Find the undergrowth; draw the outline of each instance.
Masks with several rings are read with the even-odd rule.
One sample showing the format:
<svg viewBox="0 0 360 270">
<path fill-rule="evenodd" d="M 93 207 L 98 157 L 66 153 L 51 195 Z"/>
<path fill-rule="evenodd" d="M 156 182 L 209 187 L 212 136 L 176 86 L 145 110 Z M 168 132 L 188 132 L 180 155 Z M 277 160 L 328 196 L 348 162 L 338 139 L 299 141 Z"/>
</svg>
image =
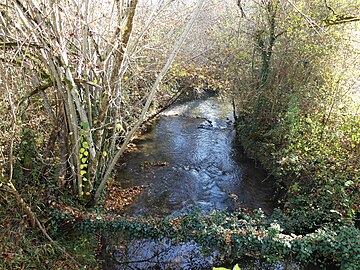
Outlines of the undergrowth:
<svg viewBox="0 0 360 270">
<path fill-rule="evenodd" d="M 75 237 L 70 234 L 64 235 L 57 235 L 55 244 L 48 241 L 39 230 L 31 227 L 22 211 L 17 205 L 11 194 L 4 192 L 0 189 L 0 269 L 9 270 L 18 269 L 99 269 L 96 260 L 97 236 L 93 235 L 82 234 Z M 77 262 L 72 261 L 62 250 L 64 246 L 67 253 L 71 255 Z M 48 222 L 48 230 L 57 225 L 52 222 Z"/>
<path fill-rule="evenodd" d="M 334 111 L 332 115 L 319 112 L 303 113 L 297 102 L 290 102 L 287 112 L 279 114 L 272 126 L 266 125 L 255 125 L 251 121 L 251 116 L 245 116 L 239 126 L 239 132 L 241 140 L 246 152 L 261 162 L 264 167 L 271 173 L 277 184 L 280 196 L 281 210 L 274 211 L 278 216 L 277 220 L 283 230 L 289 234 L 302 235 L 301 239 L 296 240 L 291 246 L 284 249 L 287 257 L 290 249 L 296 253 L 294 259 L 301 261 L 319 260 L 319 256 L 335 262 L 343 269 L 359 269 L 360 253 L 360 242 L 358 221 L 360 198 L 360 117 L 355 114 Z M 271 249 L 273 254 L 277 254 L 277 248 Z M 258 242 L 259 248 L 263 243 Z"/>
</svg>

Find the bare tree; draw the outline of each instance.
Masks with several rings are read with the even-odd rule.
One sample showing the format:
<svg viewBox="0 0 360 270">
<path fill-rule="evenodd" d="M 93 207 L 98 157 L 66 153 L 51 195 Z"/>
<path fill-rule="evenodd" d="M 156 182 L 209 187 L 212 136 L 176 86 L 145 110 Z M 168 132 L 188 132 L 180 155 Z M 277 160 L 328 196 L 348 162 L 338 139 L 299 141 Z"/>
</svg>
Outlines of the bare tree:
<svg viewBox="0 0 360 270">
<path fill-rule="evenodd" d="M 175 44 L 172 52 L 151 87 L 142 89 L 142 95 L 136 102 L 130 100 L 130 89 L 124 87 L 126 79 L 125 75 L 129 67 L 129 53 L 135 49 L 165 1 L 160 1 L 148 18 L 146 25 L 137 36 L 134 44 L 129 44 L 136 16 L 138 0 L 119 0 L 104 2 L 85 0 L 77 2 L 68 0 L 60 1 L 28 1 L 13 0 L 2 6 L 1 19 L 2 26 L 1 45 L 4 52 L 4 61 L 13 62 L 18 60 L 20 65 L 29 65 L 25 72 L 34 78 L 34 88 L 24 99 L 39 93 L 43 97 L 44 105 L 53 124 L 54 129 L 48 145 L 50 151 L 57 139 L 61 150 L 60 161 L 60 168 L 57 178 L 58 188 L 64 188 L 68 165 L 71 171 L 71 177 L 74 189 L 80 198 L 88 201 L 88 205 L 96 204 L 109 179 L 116 163 L 123 153 L 134 134 L 145 120 L 158 88 L 163 78 L 184 42 L 205 1 L 199 0 L 192 16 Z M 48 99 L 55 93 L 57 97 L 56 108 Z"/>
</svg>

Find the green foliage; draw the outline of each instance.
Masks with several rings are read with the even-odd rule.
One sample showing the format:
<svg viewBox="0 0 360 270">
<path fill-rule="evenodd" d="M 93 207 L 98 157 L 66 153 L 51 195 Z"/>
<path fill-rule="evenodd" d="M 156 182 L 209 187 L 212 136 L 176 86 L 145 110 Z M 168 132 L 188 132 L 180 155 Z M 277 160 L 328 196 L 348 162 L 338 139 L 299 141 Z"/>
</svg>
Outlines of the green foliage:
<svg viewBox="0 0 360 270">
<path fill-rule="evenodd" d="M 348 94 L 358 88 L 360 82 L 352 77 L 357 73 L 355 64 L 348 62 L 353 45 L 339 40 L 340 33 L 348 33 L 346 28 L 329 29 L 328 36 L 320 41 L 320 36 L 312 33 L 313 29 L 307 29 L 306 22 L 301 16 L 288 12 L 285 17 L 277 16 L 278 31 L 286 28 L 284 35 L 276 40 L 276 50 L 272 56 L 269 77 L 265 87 L 249 91 L 249 98 L 239 101 L 240 113 L 238 129 L 242 144 L 246 152 L 258 160 L 273 176 L 277 183 L 282 209 L 276 210 L 270 219 L 279 226 L 280 230 L 268 230 L 268 235 L 278 236 L 279 241 L 274 241 L 274 237 L 265 240 L 258 237 L 250 241 L 245 237 L 235 239 L 236 249 L 250 253 L 252 249 L 257 250 L 256 256 L 261 257 L 260 247 L 270 261 L 278 259 L 292 257 L 303 263 L 312 261 L 319 263 L 336 261 L 342 269 L 359 269 L 359 229 L 354 227 L 354 217 L 360 210 L 360 159 L 360 118 L 358 114 L 359 100 Z M 297 2 L 298 7 L 312 18 L 320 18 L 324 15 L 318 7 L 321 2 L 313 1 L 308 8 Z M 252 63 L 261 67 L 261 61 Z M 247 96 L 239 91 L 242 96 Z"/>
<path fill-rule="evenodd" d="M 275 18 L 278 32 L 285 31 L 276 37 L 266 85 L 257 89 L 249 87 L 248 95 L 244 94 L 244 88 L 239 83 L 240 93 L 244 98 L 239 101 L 239 135 L 246 152 L 258 160 L 274 177 L 277 182 L 282 210 L 278 220 L 285 232 L 301 235 L 309 235 L 322 232 L 324 237 L 330 242 L 330 231 L 345 235 L 342 225 L 351 226 L 354 222 L 355 214 L 359 213 L 360 197 L 360 159 L 360 118 L 358 114 L 359 99 L 352 96 L 351 92 L 356 92 L 359 86 L 359 80 L 354 78 L 354 74 L 358 74 L 356 66 L 358 62 L 351 63 L 350 59 L 357 58 L 353 53 L 354 43 L 340 40 L 340 35 L 358 35 L 347 27 L 327 29 L 327 36 L 315 35 L 316 27 L 309 29 L 307 20 L 295 13 L 285 4 L 280 3 L 287 12 L 277 13 Z M 306 2 L 296 2 L 297 7 L 320 24 L 325 17 L 330 15 L 330 9 L 323 10 L 323 1 Z M 253 37 L 271 34 L 271 25 L 259 25 L 259 29 L 254 30 Z M 302 257 L 306 258 L 319 251 L 307 245 L 307 241 L 302 240 L 305 248 Z M 270 18 L 264 6 L 258 5 L 259 21 Z M 261 71 L 261 53 L 258 58 L 251 63 Z M 253 80 L 251 85 L 257 85 L 257 81 Z M 356 247 L 354 254 L 359 253 Z M 252 78 L 257 78 L 255 73 Z"/>
<path fill-rule="evenodd" d="M 141 217 L 111 216 L 106 214 L 90 213 L 74 217 L 74 213 L 67 213 L 61 212 L 57 215 L 59 223 L 76 219 L 79 231 L 93 234 L 98 231 L 117 232 L 121 231 L 130 239 L 136 238 L 157 239 L 167 238 L 177 242 L 183 242 L 194 240 L 202 246 L 204 251 L 217 250 L 227 262 L 246 257 L 251 257 L 264 260 L 271 263 L 286 258 L 293 258 L 301 264 L 314 263 L 323 264 L 334 262 L 344 269 L 358 269 L 359 265 L 360 247 L 359 243 L 360 237 L 360 231 L 349 223 L 342 222 L 335 225 L 331 223 L 325 224 L 311 233 L 295 234 L 288 230 L 289 217 L 277 208 L 272 216 L 266 216 L 260 209 L 253 212 L 244 210 L 232 213 L 221 211 L 214 211 L 208 215 L 201 215 L 200 211 L 184 212 L 181 216 L 161 218 L 157 217 Z"/>
<path fill-rule="evenodd" d="M 334 111 L 331 117 L 325 117 L 326 113 L 303 114 L 299 98 L 291 97 L 287 111 L 277 125 L 268 130 L 261 130 L 261 136 L 257 138 L 257 144 L 249 143 L 244 147 L 252 147 L 261 159 L 267 158 L 267 162 L 263 162 L 273 174 L 281 187 L 284 195 L 282 199 L 283 209 L 275 211 L 272 217 L 283 231 L 279 235 L 287 235 L 282 241 L 274 242 L 273 239 L 264 246 L 264 241 L 253 241 L 250 245 L 245 238 L 239 240 L 238 249 L 245 249 L 256 244 L 269 254 L 276 254 L 275 258 L 269 255 L 269 260 L 291 256 L 297 260 L 303 262 L 315 261 L 321 264 L 326 257 L 328 261 L 337 261 L 342 269 L 358 269 L 360 252 L 359 237 L 359 229 L 355 228 L 353 222 L 355 214 L 359 211 L 359 175 L 359 156 L 360 118 L 354 114 Z M 242 136 L 246 136 L 246 141 L 251 142 L 254 138 L 248 133 L 241 131 Z M 242 124 L 241 129 L 249 128 L 248 124 Z M 347 253 L 341 252 L 346 247 Z M 294 239 L 290 238 L 297 235 Z"/>
<path fill-rule="evenodd" d="M 290 177 L 292 181 L 288 182 L 289 186 L 284 210 L 297 221 L 293 226 L 300 231 L 302 227 L 306 230 L 317 228 L 324 222 L 336 222 L 340 220 L 351 220 L 359 209 L 359 162 L 358 158 L 359 144 L 356 138 L 360 137 L 360 119 L 348 116 L 338 118 L 336 122 L 322 124 L 322 116 L 298 116 L 291 121 L 290 131 L 283 139 L 288 142 L 280 148 L 273 152 L 273 158 L 278 161 L 277 175 L 285 179 Z"/>
</svg>

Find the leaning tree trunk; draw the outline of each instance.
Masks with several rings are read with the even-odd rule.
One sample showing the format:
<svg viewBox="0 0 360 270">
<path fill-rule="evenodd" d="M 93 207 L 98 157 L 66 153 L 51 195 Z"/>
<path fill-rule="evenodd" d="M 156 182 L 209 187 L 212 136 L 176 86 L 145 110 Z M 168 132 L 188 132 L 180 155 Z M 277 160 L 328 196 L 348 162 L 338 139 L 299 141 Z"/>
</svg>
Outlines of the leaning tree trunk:
<svg viewBox="0 0 360 270">
<path fill-rule="evenodd" d="M 120 149 L 116 153 L 113 157 L 106 169 L 105 173 L 97 190 L 92 200 L 89 204 L 90 206 L 95 205 L 98 201 L 105 187 L 106 182 L 110 179 L 110 175 L 119 159 L 124 152 L 128 144 L 135 133 L 146 118 L 146 114 L 155 96 L 157 90 L 163 78 L 166 74 L 171 65 L 182 46 L 191 29 L 203 6 L 206 0 L 199 0 L 196 9 L 195 9 L 191 18 L 187 24 L 182 34 L 176 44 L 166 63 L 158 75 L 151 89 L 147 99 L 145 105 L 142 110 L 141 114 L 137 122 L 130 131 L 127 135 Z"/>
</svg>

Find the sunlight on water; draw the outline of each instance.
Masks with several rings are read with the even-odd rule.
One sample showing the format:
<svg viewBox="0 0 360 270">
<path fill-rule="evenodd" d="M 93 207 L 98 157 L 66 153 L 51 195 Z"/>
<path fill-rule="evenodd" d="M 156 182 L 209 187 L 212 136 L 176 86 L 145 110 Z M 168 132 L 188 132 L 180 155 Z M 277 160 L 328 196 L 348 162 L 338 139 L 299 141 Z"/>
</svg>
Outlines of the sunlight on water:
<svg viewBox="0 0 360 270">
<path fill-rule="evenodd" d="M 215 98 L 205 100 L 199 100 L 176 106 L 162 113 L 153 130 L 142 137 L 136 142 L 137 151 L 127 154 L 120 163 L 117 173 L 117 180 L 124 188 L 136 185 L 146 186 L 142 192 L 126 210 L 128 215 L 145 215 L 149 214 L 172 215 L 198 207 L 205 213 L 218 209 L 231 211 L 239 207 L 261 208 L 266 212 L 270 212 L 273 207 L 271 199 L 273 192 L 271 184 L 263 170 L 255 166 L 254 162 L 243 155 L 236 144 L 236 134 L 231 103 L 222 101 Z M 201 247 L 194 243 L 177 243 L 171 244 L 170 240 L 164 239 L 161 243 L 145 240 L 135 240 L 125 244 L 126 252 L 115 251 L 117 262 L 131 261 L 132 269 L 177 269 L 211 269 L 211 265 L 215 264 L 218 259 L 216 251 L 207 255 L 201 253 Z M 151 258 L 150 262 L 145 262 L 140 258 Z M 129 269 L 122 268 L 120 263 L 116 269 Z"/>
</svg>

